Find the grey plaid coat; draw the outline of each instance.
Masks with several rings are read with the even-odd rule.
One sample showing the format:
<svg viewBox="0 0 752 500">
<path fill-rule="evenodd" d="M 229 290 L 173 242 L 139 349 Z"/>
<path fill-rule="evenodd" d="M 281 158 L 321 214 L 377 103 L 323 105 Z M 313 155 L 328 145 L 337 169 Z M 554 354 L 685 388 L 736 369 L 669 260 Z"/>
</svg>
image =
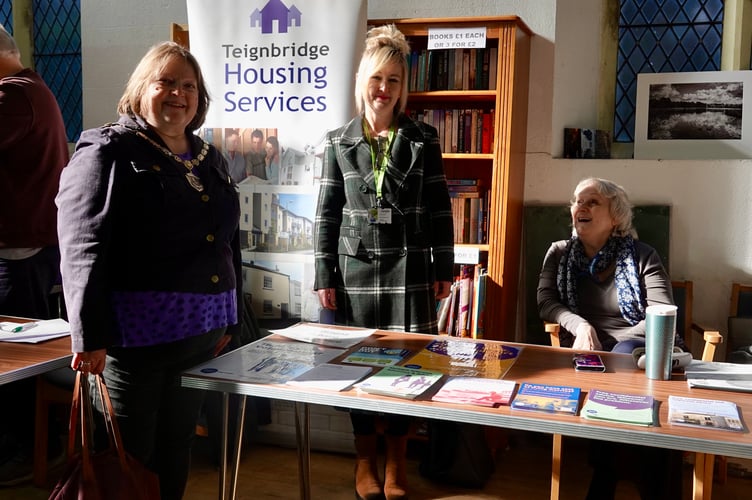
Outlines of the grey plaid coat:
<svg viewBox="0 0 752 500">
<path fill-rule="evenodd" d="M 382 189 L 383 206 L 392 209 L 392 224 L 368 224 L 368 212 L 377 202 L 369 142 L 363 135 L 362 117 L 357 117 L 341 128 L 327 134 L 322 178 L 317 209 L 315 235 L 315 289 L 336 288 L 338 308 L 334 318 L 338 324 L 427 333 L 437 333 L 434 281 L 451 281 L 453 273 L 453 225 L 450 201 L 436 129 L 400 114 Z"/>
</svg>

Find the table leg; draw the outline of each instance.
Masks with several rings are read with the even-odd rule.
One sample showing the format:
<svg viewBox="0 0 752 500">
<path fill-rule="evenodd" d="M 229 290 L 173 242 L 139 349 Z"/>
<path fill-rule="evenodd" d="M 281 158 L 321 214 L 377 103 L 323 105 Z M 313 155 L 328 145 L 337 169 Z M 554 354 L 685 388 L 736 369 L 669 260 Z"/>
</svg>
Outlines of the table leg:
<svg viewBox="0 0 752 500">
<path fill-rule="evenodd" d="M 230 496 L 230 500 L 235 500 L 236 494 L 238 472 L 240 461 L 245 417 L 247 396 L 241 394 L 238 409 L 238 416 L 236 426 L 235 454 L 232 466 L 231 477 Z"/>
<path fill-rule="evenodd" d="M 311 500 L 310 489 L 310 449 L 309 426 L 310 422 L 309 413 L 309 406 L 305 403 L 295 402 L 295 415 L 296 435 L 298 454 L 298 460 L 300 495 L 301 500 Z"/>
<path fill-rule="evenodd" d="M 710 500 L 712 496 L 713 469 L 715 458 L 713 454 L 695 453 L 695 459 L 693 481 L 693 500 Z"/>
<path fill-rule="evenodd" d="M 560 491 L 560 473 L 561 465 L 562 443 L 562 434 L 553 434 L 551 476 L 551 483 L 550 500 L 558 500 Z"/>
<path fill-rule="evenodd" d="M 219 482 L 219 500 L 226 500 L 226 478 L 227 456 L 228 427 L 229 411 L 229 393 L 223 391 L 222 396 L 222 431 L 220 459 Z"/>
</svg>

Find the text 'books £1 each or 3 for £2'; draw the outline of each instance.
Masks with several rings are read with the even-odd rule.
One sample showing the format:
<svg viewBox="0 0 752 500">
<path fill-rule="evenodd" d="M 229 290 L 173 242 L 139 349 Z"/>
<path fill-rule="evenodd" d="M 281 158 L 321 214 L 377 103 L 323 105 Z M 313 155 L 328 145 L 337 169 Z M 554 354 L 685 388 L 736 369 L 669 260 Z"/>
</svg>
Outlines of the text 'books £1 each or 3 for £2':
<svg viewBox="0 0 752 500">
<path fill-rule="evenodd" d="M 408 399 L 413 399 L 423 393 L 441 379 L 443 374 L 439 372 L 407 368 L 399 366 L 387 366 L 375 374 L 369 377 L 357 385 L 358 389 L 366 393 L 398 397 Z"/>
<path fill-rule="evenodd" d="M 603 420 L 647 426 L 654 424 L 654 397 L 647 395 L 639 395 L 619 393 L 597 389 L 591 389 L 581 411 L 581 417 L 589 419 Z"/>
<path fill-rule="evenodd" d="M 396 364 L 405 358 L 410 352 L 408 349 L 394 348 L 366 345 L 364 345 L 348 355 L 342 361 L 343 363 L 368 365 L 377 366 L 391 366 Z"/>
<path fill-rule="evenodd" d="M 554 413 L 576 414 L 579 407 L 579 401 L 581 390 L 577 387 L 530 383 L 524 382 L 521 385 L 511 404 L 512 408 L 517 409 L 543 411 Z"/>
<path fill-rule="evenodd" d="M 461 404 L 467 404 L 491 407 L 509 404 L 517 382 L 509 380 L 457 376 L 449 378 L 432 398 L 433 401 Z"/>
<path fill-rule="evenodd" d="M 736 431 L 743 431 L 744 427 L 741 421 L 737 405 L 731 401 L 713 400 L 669 395 L 669 420 L 670 424 Z"/>
</svg>

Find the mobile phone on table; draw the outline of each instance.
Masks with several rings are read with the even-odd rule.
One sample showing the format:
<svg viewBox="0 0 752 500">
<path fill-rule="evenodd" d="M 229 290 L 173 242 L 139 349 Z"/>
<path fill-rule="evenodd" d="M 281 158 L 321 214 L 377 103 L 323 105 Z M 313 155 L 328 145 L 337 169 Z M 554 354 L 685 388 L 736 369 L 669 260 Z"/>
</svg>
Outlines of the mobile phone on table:
<svg viewBox="0 0 752 500">
<path fill-rule="evenodd" d="M 576 371 L 588 371 L 605 372 L 605 366 L 600 356 L 596 354 L 587 353 L 589 354 L 576 354 L 573 359 L 574 367 Z"/>
</svg>

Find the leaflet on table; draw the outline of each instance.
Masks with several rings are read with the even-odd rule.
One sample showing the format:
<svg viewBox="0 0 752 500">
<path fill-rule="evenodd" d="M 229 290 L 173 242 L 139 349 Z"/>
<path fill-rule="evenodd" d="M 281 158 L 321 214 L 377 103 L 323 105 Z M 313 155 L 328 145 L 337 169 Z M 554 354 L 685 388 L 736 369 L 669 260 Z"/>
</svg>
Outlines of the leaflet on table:
<svg viewBox="0 0 752 500">
<path fill-rule="evenodd" d="M 411 351 L 407 349 L 383 347 L 377 346 L 365 345 L 360 347 L 342 360 L 343 363 L 362 364 L 376 366 L 389 366 L 394 365 L 403 360 Z"/>
<path fill-rule="evenodd" d="M 581 416 L 588 419 L 594 419 L 649 426 L 654 424 L 654 397 L 647 395 L 640 395 L 621 393 L 597 389 L 591 389 L 581 411 Z"/>
<path fill-rule="evenodd" d="M 679 425 L 736 431 L 743 431 L 744 427 L 741 421 L 737 405 L 729 401 L 684 397 L 669 395 L 669 423 Z"/>
<path fill-rule="evenodd" d="M 516 361 L 522 347 L 514 347 L 493 342 L 453 339 L 449 338 L 434 340 L 405 363 L 406 367 L 440 371 L 451 376 L 462 376 L 488 378 L 502 378 Z"/>
<path fill-rule="evenodd" d="M 344 353 L 342 349 L 295 341 L 277 341 L 265 338 L 244 346 L 189 370 L 187 373 L 262 384 L 283 383 L 296 377 L 320 364 L 328 362 Z"/>
<path fill-rule="evenodd" d="M 324 363 L 316 366 L 291 380 L 287 382 L 288 385 L 313 388 L 336 391 L 341 391 L 347 389 L 367 375 L 371 373 L 372 368 L 367 366 L 347 365 Z"/>
<path fill-rule="evenodd" d="M 449 377 L 436 394 L 430 398 L 434 401 L 461 404 L 467 404 L 492 407 L 509 404 L 517 382 L 509 380 L 458 376 L 460 377 Z"/>
<path fill-rule="evenodd" d="M 367 393 L 404 398 L 409 399 L 413 399 L 423 393 L 441 379 L 443 374 L 439 372 L 407 368 L 400 366 L 387 366 L 358 384 L 357 388 L 362 391 Z"/>
<path fill-rule="evenodd" d="M 523 382 L 512 402 L 511 407 L 517 409 L 543 411 L 555 413 L 559 413 L 576 414 L 579 406 L 580 388 L 567 386 L 560 386 L 545 384 L 527 383 Z"/>
<path fill-rule="evenodd" d="M 271 330 L 271 332 L 294 340 L 333 347 L 348 348 L 357 344 L 375 333 L 376 329 L 352 328 L 335 328 L 325 325 L 313 323 L 299 323 L 287 328 L 278 330 Z"/>
<path fill-rule="evenodd" d="M 688 387 L 693 388 L 720 390 L 739 392 L 752 392 L 752 380 L 720 379 L 716 379 L 712 378 L 708 379 L 704 378 L 687 378 Z"/>
<path fill-rule="evenodd" d="M 712 379 L 735 380 L 743 380 L 752 381 L 752 364 L 742 364 L 722 362 L 705 362 L 697 360 L 693 360 L 685 369 L 685 375 L 687 380 L 692 379 Z"/>
<path fill-rule="evenodd" d="M 0 341 L 8 342 L 36 343 L 70 335 L 70 328 L 69 324 L 66 320 L 59 318 L 54 319 L 34 321 L 30 322 L 0 322 Z"/>
</svg>

